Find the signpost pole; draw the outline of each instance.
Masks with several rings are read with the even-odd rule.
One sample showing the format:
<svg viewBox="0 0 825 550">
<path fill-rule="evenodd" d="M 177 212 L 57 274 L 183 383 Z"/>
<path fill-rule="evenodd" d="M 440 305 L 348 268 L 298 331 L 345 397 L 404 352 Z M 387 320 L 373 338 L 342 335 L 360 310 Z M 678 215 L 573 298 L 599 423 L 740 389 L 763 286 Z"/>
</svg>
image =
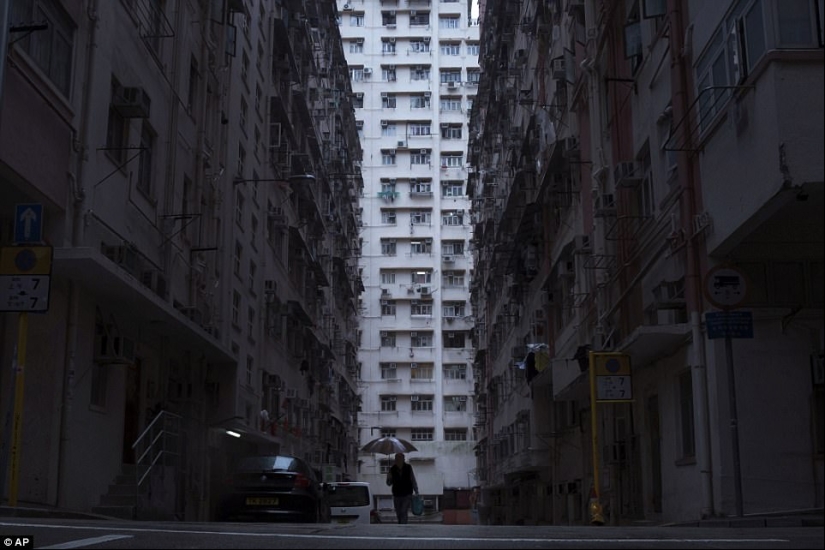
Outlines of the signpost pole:
<svg viewBox="0 0 825 550">
<path fill-rule="evenodd" d="M 593 472 L 593 487 L 589 507 L 592 525 L 604 525 L 604 518 L 600 498 L 600 468 L 599 459 L 597 403 L 596 380 L 595 370 L 596 366 L 595 356 L 594 352 L 590 351 L 589 356 L 590 390 L 591 412 L 591 429 Z"/>
<path fill-rule="evenodd" d="M 15 382 L 15 394 L 13 420 L 13 430 L 11 446 L 11 461 L 10 482 L 8 504 L 12 507 L 16 507 L 18 499 L 19 472 L 20 464 L 20 445 L 21 441 L 24 388 L 24 375 L 26 359 L 26 347 L 28 323 L 28 312 L 19 312 L 18 336 L 17 359 Z"/>
<path fill-rule="evenodd" d="M 743 500 L 739 443 L 738 422 L 738 417 L 736 397 L 734 364 L 733 363 L 733 351 L 732 338 L 728 330 L 725 337 L 725 352 L 728 380 L 731 438 L 734 475 L 735 497 L 735 507 L 737 517 L 743 517 Z"/>
</svg>

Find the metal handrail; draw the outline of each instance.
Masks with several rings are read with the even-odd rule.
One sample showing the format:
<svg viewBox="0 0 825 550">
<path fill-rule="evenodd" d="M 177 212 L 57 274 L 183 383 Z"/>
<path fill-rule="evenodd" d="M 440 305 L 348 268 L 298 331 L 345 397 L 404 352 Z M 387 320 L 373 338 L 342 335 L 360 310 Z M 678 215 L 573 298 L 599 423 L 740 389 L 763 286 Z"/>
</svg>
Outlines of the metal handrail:
<svg viewBox="0 0 825 550">
<path fill-rule="evenodd" d="M 176 438 L 180 437 L 180 428 L 183 417 L 167 411 L 161 410 L 137 438 L 131 447 L 135 453 L 136 481 L 136 513 L 139 506 L 140 492 L 140 487 L 152 472 L 156 464 L 167 455 L 175 456 L 179 454 L 173 450 L 167 449 L 166 442 L 166 435 Z M 146 443 L 145 449 L 141 450 L 141 444 Z M 141 472 L 142 466 L 146 466 L 145 471 Z M 177 424 L 177 431 L 172 427 Z"/>
</svg>

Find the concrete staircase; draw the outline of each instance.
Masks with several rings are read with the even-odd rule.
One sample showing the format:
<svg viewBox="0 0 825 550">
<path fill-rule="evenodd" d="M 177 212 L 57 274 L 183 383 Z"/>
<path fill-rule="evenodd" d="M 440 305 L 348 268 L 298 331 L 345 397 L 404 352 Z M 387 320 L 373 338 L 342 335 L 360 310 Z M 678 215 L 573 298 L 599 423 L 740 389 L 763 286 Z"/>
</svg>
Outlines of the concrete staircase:
<svg viewBox="0 0 825 550">
<path fill-rule="evenodd" d="M 92 508 L 92 513 L 124 519 L 137 519 L 137 506 L 138 492 L 136 472 L 136 464 L 122 464 L 121 472 L 115 479 L 113 484 L 109 485 L 107 493 L 100 497 L 100 504 Z"/>
</svg>

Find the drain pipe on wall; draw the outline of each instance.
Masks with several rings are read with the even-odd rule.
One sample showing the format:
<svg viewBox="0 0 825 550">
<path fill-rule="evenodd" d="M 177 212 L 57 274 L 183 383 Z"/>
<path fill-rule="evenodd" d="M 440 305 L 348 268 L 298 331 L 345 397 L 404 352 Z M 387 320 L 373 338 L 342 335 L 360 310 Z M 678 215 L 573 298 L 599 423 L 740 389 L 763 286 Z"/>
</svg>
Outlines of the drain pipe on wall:
<svg viewBox="0 0 825 550">
<path fill-rule="evenodd" d="M 85 232 L 85 223 L 86 193 L 84 187 L 84 171 L 90 147 L 89 142 L 89 123 L 92 89 L 95 83 L 95 55 L 97 46 L 96 37 L 99 20 L 98 11 L 98 0 L 92 0 L 86 11 L 88 22 L 88 42 L 86 46 L 86 63 L 84 69 L 81 112 L 79 113 L 80 131 L 73 143 L 76 165 L 75 173 L 69 175 L 72 194 L 72 210 L 71 243 L 72 247 L 79 247 L 84 244 Z M 77 345 L 79 334 L 78 328 L 80 312 L 81 292 L 79 285 L 69 279 L 66 327 L 66 341 L 64 355 L 64 365 L 58 448 L 57 478 L 55 496 L 55 507 L 66 506 L 64 494 L 68 494 L 64 479 L 67 474 L 68 464 L 67 449 L 69 448 L 73 391 L 75 382 Z"/>
<path fill-rule="evenodd" d="M 701 327 L 703 306 L 702 281 L 702 251 L 693 234 L 693 220 L 700 210 L 701 197 L 697 186 L 698 172 L 695 158 L 690 152 L 691 136 L 687 135 L 687 150 L 678 151 L 677 163 L 679 183 L 683 191 L 680 198 L 681 230 L 685 238 L 686 271 L 685 280 L 685 296 L 691 331 L 691 342 L 689 356 L 693 389 L 693 408 L 697 467 L 699 471 L 701 487 L 701 518 L 711 517 L 714 513 L 713 482 L 711 451 L 707 366 L 704 334 Z M 673 120 L 680 121 L 690 114 L 691 103 L 688 90 L 691 85 L 689 59 L 692 49 L 691 26 L 685 26 L 685 14 L 687 10 L 687 0 L 669 0 L 669 8 L 671 47 L 671 80 Z"/>
</svg>

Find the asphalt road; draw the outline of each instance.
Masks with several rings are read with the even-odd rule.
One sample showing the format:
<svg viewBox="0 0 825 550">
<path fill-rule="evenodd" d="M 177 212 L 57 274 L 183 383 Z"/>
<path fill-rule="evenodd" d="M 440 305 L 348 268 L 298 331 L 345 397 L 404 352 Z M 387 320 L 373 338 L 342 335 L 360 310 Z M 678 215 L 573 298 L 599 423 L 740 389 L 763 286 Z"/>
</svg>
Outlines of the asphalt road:
<svg viewBox="0 0 825 550">
<path fill-rule="evenodd" d="M 251 548 L 407 549 L 464 548 L 493 549 L 574 548 L 578 549 L 601 548 L 740 548 L 744 549 L 783 548 L 825 548 L 825 531 L 820 527 L 776 527 L 764 528 L 706 527 L 627 527 L 483 526 L 424 524 L 339 525 L 333 524 L 305 525 L 291 524 L 147 522 L 34 518 L 0 518 L 0 537 L 4 548 L 22 548 L 18 537 L 32 537 L 34 548 L 55 549 L 64 548 L 121 549 L 156 548 Z"/>
</svg>

